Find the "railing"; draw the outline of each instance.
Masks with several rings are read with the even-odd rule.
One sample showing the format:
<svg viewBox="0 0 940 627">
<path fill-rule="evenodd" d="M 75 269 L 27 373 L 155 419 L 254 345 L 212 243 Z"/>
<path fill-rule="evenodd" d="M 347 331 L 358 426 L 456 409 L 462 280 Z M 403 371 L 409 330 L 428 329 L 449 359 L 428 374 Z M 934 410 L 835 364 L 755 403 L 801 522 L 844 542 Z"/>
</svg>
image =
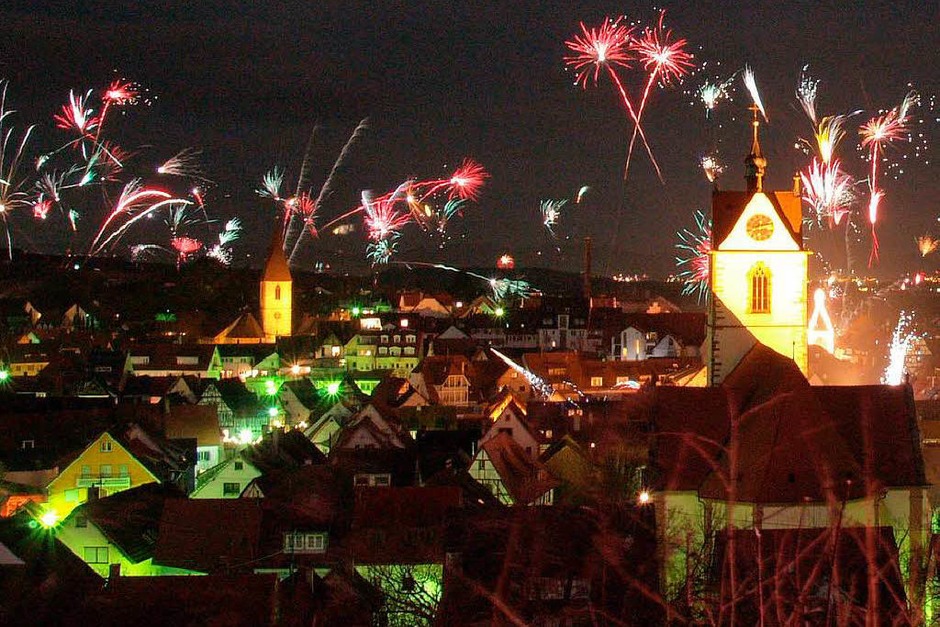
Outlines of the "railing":
<svg viewBox="0 0 940 627">
<path fill-rule="evenodd" d="M 131 480 L 129 476 L 110 476 L 88 475 L 80 475 L 76 481 L 76 487 L 81 488 L 85 488 L 95 486 L 110 488 L 121 488 L 125 489 L 129 488 L 131 484 Z"/>
</svg>

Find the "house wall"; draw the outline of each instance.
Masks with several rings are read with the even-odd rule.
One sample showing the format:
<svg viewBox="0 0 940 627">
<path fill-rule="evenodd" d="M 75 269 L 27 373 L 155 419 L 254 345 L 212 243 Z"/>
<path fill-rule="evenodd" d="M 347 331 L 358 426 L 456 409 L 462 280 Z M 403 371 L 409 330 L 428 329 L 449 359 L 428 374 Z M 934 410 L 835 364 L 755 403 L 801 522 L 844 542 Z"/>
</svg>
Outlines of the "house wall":
<svg viewBox="0 0 940 627">
<path fill-rule="evenodd" d="M 60 518 L 64 518 L 76 507 L 87 500 L 89 486 L 99 486 L 99 498 L 148 483 L 159 482 L 157 478 L 117 441 L 105 432 L 83 451 L 78 458 L 66 467 L 47 487 L 49 497 L 46 509 L 55 511 Z M 110 476 L 104 476 L 103 470 L 107 470 L 106 466 L 110 466 Z"/>
<path fill-rule="evenodd" d="M 193 499 L 208 499 L 239 498 L 248 484 L 262 474 L 256 467 L 240 458 L 236 458 L 223 462 L 224 466 L 215 473 L 210 470 L 210 476 L 200 482 L 189 497 Z M 225 483 L 239 485 L 238 493 L 225 493 Z M 236 467 L 240 462 L 241 468 Z"/>
<path fill-rule="evenodd" d="M 108 578 L 111 564 L 121 564 L 121 576 L 149 576 L 198 574 L 187 570 L 153 564 L 151 558 L 135 563 L 125 556 L 118 547 L 110 543 L 105 535 L 92 523 L 76 513 L 64 521 L 56 529 L 56 538 L 68 547 L 70 551 L 83 561 L 101 577 Z M 79 526 L 84 519 L 85 527 Z"/>
<path fill-rule="evenodd" d="M 489 489 L 500 502 L 506 505 L 513 505 L 514 501 L 506 489 L 500 476 L 493 465 L 489 457 L 485 451 L 481 449 L 473 460 L 468 470 L 469 473 L 472 478 Z"/>
</svg>

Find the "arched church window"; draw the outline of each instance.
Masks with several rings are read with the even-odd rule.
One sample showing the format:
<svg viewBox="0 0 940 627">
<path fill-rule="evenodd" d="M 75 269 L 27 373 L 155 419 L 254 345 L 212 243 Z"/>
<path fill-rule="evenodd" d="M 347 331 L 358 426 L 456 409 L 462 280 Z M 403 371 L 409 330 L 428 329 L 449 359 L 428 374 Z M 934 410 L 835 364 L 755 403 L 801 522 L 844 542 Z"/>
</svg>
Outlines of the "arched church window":
<svg viewBox="0 0 940 627">
<path fill-rule="evenodd" d="M 275 300 L 280 300 L 281 298 L 281 289 L 280 285 L 276 285 L 278 286 L 275 286 Z"/>
<path fill-rule="evenodd" d="M 771 285 L 771 275 L 769 270 L 763 262 L 758 262 L 751 269 L 748 275 L 750 286 L 748 309 L 748 313 L 770 313 L 771 297 L 770 293 Z"/>
</svg>

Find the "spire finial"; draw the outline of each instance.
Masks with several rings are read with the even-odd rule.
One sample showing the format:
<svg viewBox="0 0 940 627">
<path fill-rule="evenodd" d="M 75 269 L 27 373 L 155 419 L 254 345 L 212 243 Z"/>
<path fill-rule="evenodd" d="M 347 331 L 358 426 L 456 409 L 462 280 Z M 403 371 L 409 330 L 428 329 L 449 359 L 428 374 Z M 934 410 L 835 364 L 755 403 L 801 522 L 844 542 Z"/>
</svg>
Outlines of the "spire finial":
<svg viewBox="0 0 940 627">
<path fill-rule="evenodd" d="M 763 156 L 759 141 L 759 132 L 760 122 L 759 118 L 760 110 L 759 106 L 755 102 L 749 108 L 753 114 L 751 123 L 753 131 L 751 151 L 745 160 L 746 169 L 745 178 L 747 182 L 747 190 L 753 192 L 758 192 L 762 191 L 762 181 L 767 161 Z"/>
</svg>

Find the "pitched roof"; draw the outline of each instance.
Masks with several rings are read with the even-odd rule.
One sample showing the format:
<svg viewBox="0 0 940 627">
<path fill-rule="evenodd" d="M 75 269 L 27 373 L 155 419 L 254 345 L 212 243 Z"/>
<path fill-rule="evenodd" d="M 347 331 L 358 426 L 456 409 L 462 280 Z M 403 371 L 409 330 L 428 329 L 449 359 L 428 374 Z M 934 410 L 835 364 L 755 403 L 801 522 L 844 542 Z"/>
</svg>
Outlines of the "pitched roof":
<svg viewBox="0 0 940 627">
<path fill-rule="evenodd" d="M 280 224 L 275 226 L 275 230 L 269 250 L 267 259 L 264 267 L 262 281 L 278 281 L 282 282 L 291 281 L 292 279 L 287 258 L 283 249 L 284 244 L 282 228 Z"/>
<path fill-rule="evenodd" d="M 106 498 L 89 501 L 81 505 L 70 514 L 69 518 L 83 515 L 100 530 L 111 543 L 117 547 L 131 562 L 136 563 L 152 557 L 165 501 L 169 499 L 180 499 L 186 497 L 174 486 L 151 483 L 114 494 Z"/>
<path fill-rule="evenodd" d="M 231 323 L 224 329 L 215 336 L 215 340 L 242 339 L 261 340 L 265 338 L 264 332 L 260 324 L 255 317 L 250 311 L 244 311 Z"/>
<path fill-rule="evenodd" d="M 198 446 L 221 446 L 221 431 L 219 425 L 217 406 L 211 405 L 199 405 L 179 404 L 171 406 L 169 412 L 164 419 L 165 436 L 169 439 L 196 439 Z"/>
<path fill-rule="evenodd" d="M 716 190 L 713 194 L 712 201 L 712 241 L 718 244 L 724 241 L 737 223 L 741 215 L 755 194 L 755 192 L 741 191 Z M 802 248 L 802 208 L 800 196 L 788 191 L 769 191 L 764 192 L 793 238 Z"/>
<path fill-rule="evenodd" d="M 551 477 L 543 465 L 526 454 L 525 450 L 506 432 L 498 434 L 484 443 L 481 447 L 493 465 L 514 502 L 518 504 L 527 504 L 536 500 L 558 484 L 557 480 Z"/>
<path fill-rule="evenodd" d="M 259 556 L 258 547 L 261 529 L 262 509 L 259 499 L 182 499 L 166 501 L 162 512 L 153 560 L 157 564 L 208 573 L 240 568 Z"/>
</svg>

